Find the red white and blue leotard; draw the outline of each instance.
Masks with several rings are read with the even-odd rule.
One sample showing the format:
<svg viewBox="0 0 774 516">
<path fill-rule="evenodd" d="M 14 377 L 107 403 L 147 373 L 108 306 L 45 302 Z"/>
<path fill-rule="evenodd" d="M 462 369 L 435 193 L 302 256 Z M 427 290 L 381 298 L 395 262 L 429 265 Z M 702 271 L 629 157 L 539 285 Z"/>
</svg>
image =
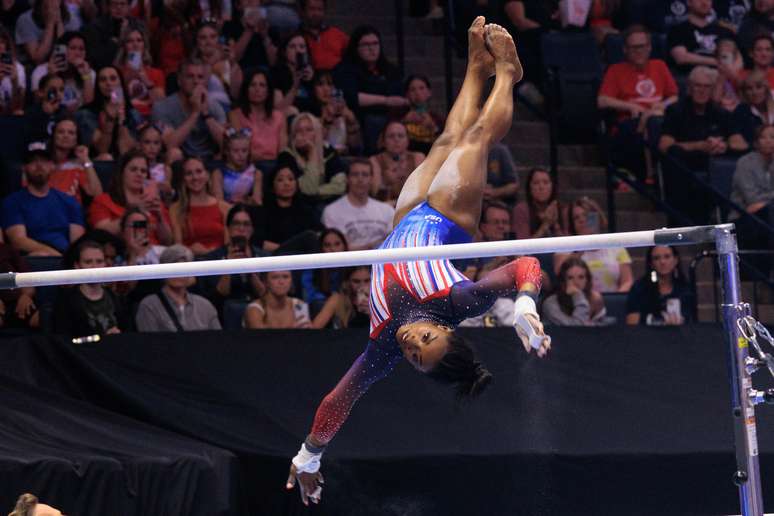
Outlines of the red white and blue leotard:
<svg viewBox="0 0 774 516">
<path fill-rule="evenodd" d="M 487 274 L 481 281 L 470 282 L 446 259 L 382 264 L 372 266 L 370 339 L 365 351 L 360 355 L 337 385 L 323 400 L 316 414 L 311 434 L 318 443 L 328 443 L 346 418 L 353 404 L 373 383 L 389 374 L 403 356 L 395 338 L 398 328 L 406 324 L 422 320 L 453 327 L 466 318 L 476 316 L 488 310 L 498 297 L 513 296 L 517 291 L 517 272 L 513 262 Z M 424 202 L 405 215 L 379 248 L 414 247 L 471 242 L 471 236 L 455 223 Z"/>
</svg>

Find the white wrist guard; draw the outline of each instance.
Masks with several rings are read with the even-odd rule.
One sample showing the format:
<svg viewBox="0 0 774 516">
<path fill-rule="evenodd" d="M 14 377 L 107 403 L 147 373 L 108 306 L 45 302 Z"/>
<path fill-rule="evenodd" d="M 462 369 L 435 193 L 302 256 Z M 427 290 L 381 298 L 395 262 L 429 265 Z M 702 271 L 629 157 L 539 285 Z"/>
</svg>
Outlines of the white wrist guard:
<svg viewBox="0 0 774 516">
<path fill-rule="evenodd" d="M 322 452 L 318 453 L 313 453 L 308 450 L 305 444 L 302 444 L 298 453 L 292 460 L 293 465 L 295 466 L 298 473 L 317 473 L 320 468 L 320 463 Z"/>
<path fill-rule="evenodd" d="M 550 337 L 543 335 L 538 335 L 529 320 L 524 316 L 529 315 L 535 317 L 539 322 L 540 318 L 536 309 L 535 301 L 528 295 L 521 295 L 516 300 L 514 306 L 514 327 L 522 330 L 524 334 L 528 336 L 530 346 L 535 349 L 540 349 L 545 339 L 549 339 L 550 343 Z"/>
</svg>

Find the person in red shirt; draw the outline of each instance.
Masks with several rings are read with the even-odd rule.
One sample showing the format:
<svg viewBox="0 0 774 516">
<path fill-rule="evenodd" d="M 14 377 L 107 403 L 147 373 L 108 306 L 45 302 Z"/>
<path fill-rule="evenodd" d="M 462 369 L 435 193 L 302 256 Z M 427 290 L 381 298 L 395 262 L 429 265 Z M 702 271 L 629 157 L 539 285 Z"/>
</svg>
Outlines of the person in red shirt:
<svg viewBox="0 0 774 516">
<path fill-rule="evenodd" d="M 650 59 L 651 45 L 651 35 L 644 26 L 635 25 L 626 30 L 624 34 L 624 47 L 625 61 L 611 65 L 606 72 L 598 95 L 597 104 L 600 109 L 611 109 L 617 111 L 617 123 L 612 131 L 611 156 L 615 165 L 631 170 L 639 179 L 646 179 L 647 171 L 645 156 L 645 144 L 648 122 L 654 118 L 662 117 L 667 106 L 678 100 L 678 88 L 665 62 L 657 59 Z"/>
<path fill-rule="evenodd" d="M 301 30 L 307 43 L 314 70 L 331 70 L 341 61 L 349 43 L 349 36 L 337 27 L 325 25 L 323 20 L 325 13 L 325 0 L 299 0 L 303 20 Z"/>
</svg>

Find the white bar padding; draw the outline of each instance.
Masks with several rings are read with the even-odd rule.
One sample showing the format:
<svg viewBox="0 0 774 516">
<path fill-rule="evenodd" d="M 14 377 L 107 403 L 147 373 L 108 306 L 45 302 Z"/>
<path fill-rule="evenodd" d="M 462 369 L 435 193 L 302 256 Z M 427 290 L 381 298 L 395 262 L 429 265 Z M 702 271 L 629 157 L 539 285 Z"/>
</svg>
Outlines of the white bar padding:
<svg viewBox="0 0 774 516">
<path fill-rule="evenodd" d="M 382 249 L 358 251 L 265 257 L 134 266 L 16 273 L 16 288 L 58 285 L 156 279 L 176 277 L 219 275 L 286 270 L 299 270 L 346 267 L 372 264 L 442 259 L 463 259 L 485 257 L 530 255 L 557 252 L 567 252 L 619 247 L 642 247 L 654 245 L 655 230 L 618 233 L 472 243 L 434 246 Z"/>
</svg>

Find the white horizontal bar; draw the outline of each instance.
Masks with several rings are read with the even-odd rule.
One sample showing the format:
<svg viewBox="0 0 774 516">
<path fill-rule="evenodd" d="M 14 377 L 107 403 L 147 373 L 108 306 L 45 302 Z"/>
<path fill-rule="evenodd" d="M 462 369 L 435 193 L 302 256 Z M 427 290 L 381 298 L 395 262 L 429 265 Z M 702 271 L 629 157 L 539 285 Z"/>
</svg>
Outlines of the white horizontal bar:
<svg viewBox="0 0 774 516">
<path fill-rule="evenodd" d="M 297 255 L 278 256 L 134 266 L 32 272 L 13 274 L 14 282 L 3 287 L 26 287 L 170 278 L 175 277 L 218 275 L 283 270 L 298 270 L 343 267 L 381 263 L 413 261 L 436 259 L 459 259 L 485 257 L 527 255 L 555 252 L 566 252 L 618 247 L 637 247 L 652 246 L 657 232 L 668 231 L 671 235 L 681 229 L 604 234 L 445 245 Z M 697 228 L 683 228 L 689 233 Z"/>
</svg>

